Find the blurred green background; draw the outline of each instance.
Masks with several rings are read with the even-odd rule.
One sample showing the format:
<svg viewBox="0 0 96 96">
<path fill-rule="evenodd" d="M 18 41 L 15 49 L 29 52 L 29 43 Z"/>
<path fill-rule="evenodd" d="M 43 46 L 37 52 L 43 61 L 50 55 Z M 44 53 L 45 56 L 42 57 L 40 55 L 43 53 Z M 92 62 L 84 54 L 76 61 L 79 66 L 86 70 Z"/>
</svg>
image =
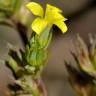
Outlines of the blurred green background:
<svg viewBox="0 0 96 96">
<path fill-rule="evenodd" d="M 44 70 L 43 74 L 42 75 L 44 81 L 47 89 L 48 91 L 48 96 L 74 96 L 76 95 L 72 88 L 71 87 L 67 79 L 67 75 L 64 64 L 64 60 L 70 61 L 68 60 L 74 61 L 71 55 L 70 54 L 70 50 L 74 50 L 74 48 L 72 40 L 75 40 L 76 34 L 79 33 L 85 40 L 88 44 L 88 34 L 90 33 L 94 35 L 95 33 L 96 35 L 96 0 L 31 0 L 32 1 L 38 2 L 44 6 L 45 8 L 46 3 L 52 4 L 53 5 L 62 9 L 63 11 L 64 16 L 69 19 L 66 21 L 68 28 L 68 32 L 65 34 L 63 36 L 59 29 L 55 26 L 54 27 L 53 39 L 51 44 L 49 48 L 50 54 L 49 60 L 48 64 Z M 26 41 L 26 37 L 25 34 L 27 34 L 27 36 L 30 36 L 30 32 L 31 30 L 30 25 L 32 21 L 33 16 L 31 14 L 31 18 L 28 17 L 30 17 L 30 13 L 28 13 L 24 6 L 26 3 L 30 1 L 30 0 L 0 0 L 0 59 L 5 59 L 9 56 L 7 55 L 8 51 L 8 43 L 10 43 L 19 48 L 24 48 L 23 40 L 24 40 Z M 2 61 L 0 65 L 0 96 L 7 96 L 7 90 L 8 92 L 7 85 L 15 79 L 13 77 L 12 79 L 12 74 L 10 70 L 9 69 L 5 67 L 5 66 Z M 24 38 L 21 38 L 20 32 L 25 36 Z M 28 30 L 27 33 L 24 33 L 27 26 Z M 21 29 L 18 29 L 18 27 L 21 27 Z M 23 13 L 27 12 L 26 13 L 26 14 Z M 20 3 L 15 3 L 18 2 Z"/>
</svg>

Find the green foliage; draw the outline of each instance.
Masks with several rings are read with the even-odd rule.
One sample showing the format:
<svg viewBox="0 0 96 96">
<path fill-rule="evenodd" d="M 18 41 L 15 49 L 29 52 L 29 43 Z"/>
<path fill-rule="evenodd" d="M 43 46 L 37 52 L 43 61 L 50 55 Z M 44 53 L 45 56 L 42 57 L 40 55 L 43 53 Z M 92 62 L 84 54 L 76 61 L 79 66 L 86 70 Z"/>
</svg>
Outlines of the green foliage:
<svg viewBox="0 0 96 96">
<path fill-rule="evenodd" d="M 11 96 L 19 96 L 23 95 L 28 96 L 26 95 L 31 96 L 41 96 L 40 93 L 41 95 L 38 85 L 35 80 L 41 79 L 40 78 L 41 74 L 43 69 L 47 62 L 48 56 L 48 54 L 47 49 L 49 44 L 51 40 L 52 35 L 52 31 L 50 31 L 47 27 L 44 32 L 43 31 L 41 35 L 33 34 L 29 42 L 26 46 L 25 51 L 19 50 L 15 50 L 11 49 L 9 52 L 9 58 L 6 63 L 9 68 L 11 69 L 16 80 L 14 86 L 13 84 L 11 88 L 10 88 L 13 95 Z M 14 90 L 17 86 L 21 88 L 18 90 Z"/>
</svg>

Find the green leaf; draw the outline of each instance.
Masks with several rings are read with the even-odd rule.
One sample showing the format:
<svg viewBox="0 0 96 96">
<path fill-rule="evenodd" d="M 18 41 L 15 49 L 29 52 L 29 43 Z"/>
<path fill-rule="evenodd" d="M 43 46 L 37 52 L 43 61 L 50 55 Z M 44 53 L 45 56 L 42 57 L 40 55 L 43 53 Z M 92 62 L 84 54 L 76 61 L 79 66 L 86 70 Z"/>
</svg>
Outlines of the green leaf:
<svg viewBox="0 0 96 96">
<path fill-rule="evenodd" d="M 12 0 L 14 1 L 13 4 L 14 12 L 17 14 L 21 7 L 23 2 L 21 1 L 23 0 Z M 22 13 L 22 15 L 23 15 L 23 14 Z"/>
<path fill-rule="evenodd" d="M 35 68 L 36 70 L 35 66 L 27 65 L 26 64 L 25 69 L 27 73 L 32 75 L 33 74 L 35 73 Z"/>
<path fill-rule="evenodd" d="M 15 71 L 13 72 L 17 72 L 19 69 L 19 67 L 16 61 L 11 57 L 10 56 L 7 62 L 9 63 L 7 63 L 9 67 L 10 66 L 12 69 L 13 70 Z"/>
</svg>

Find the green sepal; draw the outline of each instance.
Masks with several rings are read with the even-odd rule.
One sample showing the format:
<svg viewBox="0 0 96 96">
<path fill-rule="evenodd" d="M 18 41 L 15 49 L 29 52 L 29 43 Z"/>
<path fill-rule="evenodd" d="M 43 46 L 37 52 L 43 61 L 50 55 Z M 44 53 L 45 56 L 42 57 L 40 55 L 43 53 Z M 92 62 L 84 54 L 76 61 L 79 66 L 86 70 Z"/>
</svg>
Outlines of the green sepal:
<svg viewBox="0 0 96 96">
<path fill-rule="evenodd" d="M 40 45 L 39 48 L 44 48 L 45 50 L 48 46 L 51 40 L 52 36 L 52 30 L 49 30 L 51 29 L 47 27 L 44 31 L 45 32 L 43 32 L 39 35 L 40 36 L 36 35 L 36 38 L 38 38 L 38 41 Z"/>
</svg>

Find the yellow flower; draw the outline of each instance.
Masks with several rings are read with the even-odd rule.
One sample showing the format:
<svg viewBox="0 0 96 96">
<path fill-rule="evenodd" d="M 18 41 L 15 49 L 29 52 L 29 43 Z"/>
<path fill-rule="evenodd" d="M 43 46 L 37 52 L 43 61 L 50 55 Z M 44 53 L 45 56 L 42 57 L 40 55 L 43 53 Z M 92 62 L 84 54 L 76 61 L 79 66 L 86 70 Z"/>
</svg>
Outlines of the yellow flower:
<svg viewBox="0 0 96 96">
<path fill-rule="evenodd" d="M 55 7 L 48 4 L 47 5 L 45 13 L 44 10 L 41 5 L 38 5 L 40 4 L 33 2 L 31 2 L 26 5 L 26 6 L 34 15 L 39 16 L 33 21 L 32 26 L 33 31 L 34 31 L 38 34 L 42 33 L 45 28 L 47 27 L 51 28 L 54 23 L 58 28 L 60 28 L 63 33 L 65 33 L 67 31 L 67 27 L 65 23 L 63 22 L 67 20 L 65 17 L 63 17 L 62 13 L 61 15 L 62 12 L 63 11 Z"/>
</svg>

